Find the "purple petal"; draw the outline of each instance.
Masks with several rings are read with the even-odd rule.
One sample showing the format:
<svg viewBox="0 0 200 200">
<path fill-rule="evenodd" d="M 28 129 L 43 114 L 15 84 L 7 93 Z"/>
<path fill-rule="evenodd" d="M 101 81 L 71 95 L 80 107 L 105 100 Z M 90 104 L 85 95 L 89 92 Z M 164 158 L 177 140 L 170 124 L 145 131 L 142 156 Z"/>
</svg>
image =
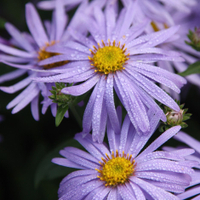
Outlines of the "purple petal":
<svg viewBox="0 0 200 200">
<path fill-rule="evenodd" d="M 103 100 L 102 109 L 101 113 L 100 126 L 98 140 L 99 143 L 102 143 L 104 140 L 106 130 L 107 118 L 108 117 L 106 105 L 105 100 Z"/>
<path fill-rule="evenodd" d="M 65 183 L 71 179 L 78 177 L 84 176 L 91 175 L 95 174 L 97 177 L 98 173 L 96 170 L 92 170 L 88 169 L 89 170 L 81 170 L 75 171 L 69 174 L 62 180 L 60 184 L 64 184 Z M 52 161 L 53 163 L 54 158 Z"/>
<path fill-rule="evenodd" d="M 76 133 L 75 138 L 89 153 L 95 157 L 100 161 L 103 156 L 104 158 L 105 154 L 103 154 L 100 150 L 96 148 L 97 147 L 93 145 L 95 144 L 98 144 L 99 146 L 103 148 L 103 147 L 105 148 L 103 144 L 94 143 L 92 140 L 90 141 L 83 138 L 82 134 L 77 134 Z M 110 154 L 108 150 L 107 151 L 106 153 Z"/>
<path fill-rule="evenodd" d="M 173 127 L 169 129 L 166 131 L 147 147 L 138 157 L 138 158 L 143 155 L 148 154 L 146 153 L 152 152 L 156 150 L 158 148 L 163 144 L 177 133 L 181 128 L 181 126 L 176 126 L 174 127 Z"/>
<path fill-rule="evenodd" d="M 156 181 L 160 182 L 159 183 L 163 182 L 164 183 L 171 183 L 183 186 L 188 186 L 191 180 L 191 177 L 188 175 L 187 174 L 185 175 L 179 173 L 169 172 L 163 171 L 165 172 L 159 171 L 161 172 L 151 171 L 144 171 L 138 172 L 140 171 L 136 171 L 135 174 L 138 178 L 151 180 Z"/>
<path fill-rule="evenodd" d="M 52 161 L 53 163 L 63 166 L 71 168 L 82 169 L 87 169 L 87 168 L 75 163 L 64 158 L 53 158 Z"/>
<path fill-rule="evenodd" d="M 96 99 L 99 83 L 98 81 L 96 85 L 97 86 L 95 86 L 88 102 L 84 112 L 83 121 L 83 132 L 87 134 L 91 131 L 92 123 L 91 118 L 92 120 L 93 110 L 94 104 Z"/>
<path fill-rule="evenodd" d="M 112 191 L 111 189 L 108 195 L 107 200 L 112 200 L 117 199 L 117 193 L 118 193 L 116 188 L 112 188 Z"/>
<path fill-rule="evenodd" d="M 80 157 L 95 163 L 98 164 L 99 164 L 98 161 L 99 160 L 88 153 L 82 150 L 72 147 L 65 147 L 63 152 L 65 151 Z M 61 155 L 65 155 L 63 154 L 61 153 Z"/>
<path fill-rule="evenodd" d="M 131 179 L 130 180 L 134 183 L 136 184 L 150 195 L 151 195 L 153 199 L 158 199 L 156 200 L 163 199 L 169 199 L 178 200 L 178 198 L 170 193 L 169 193 L 164 190 L 149 183 L 144 181 L 143 180 L 133 176 L 129 178 Z"/>
<path fill-rule="evenodd" d="M 155 113 L 155 115 L 151 116 L 149 114 L 150 122 L 150 133 L 147 135 L 141 135 L 141 136 L 137 134 L 134 134 L 134 137 L 127 153 L 131 154 L 134 157 L 138 156 L 137 155 L 141 150 L 147 142 L 153 133 L 154 133 L 157 126 L 160 120 L 160 113 L 158 112 L 159 113 Z"/>
<path fill-rule="evenodd" d="M 71 86 L 72 87 L 67 87 L 61 90 L 61 92 L 65 94 L 69 94 L 74 96 L 78 96 L 83 94 L 90 90 L 99 80 L 100 76 L 98 74 L 96 75 L 90 79 L 79 85 Z"/>
<path fill-rule="evenodd" d="M 95 163 L 87 158 L 86 160 L 84 157 L 81 157 L 86 154 L 89 154 L 85 152 L 84 153 L 83 151 L 81 156 L 74 154 L 74 153 L 63 150 L 61 150 L 60 153 L 62 156 L 66 157 L 69 161 L 74 162 L 74 163 L 84 167 L 88 169 L 92 169 L 99 168 L 99 166 L 98 162 Z M 78 150 L 81 151 L 83 150 Z"/>
<path fill-rule="evenodd" d="M 31 3 L 27 3 L 26 6 L 26 19 L 28 27 L 34 39 L 40 48 L 46 45 L 46 43 L 49 43 L 49 40 L 47 36 L 41 21 L 39 16 L 36 10 L 32 4 Z"/>
<path fill-rule="evenodd" d="M 59 0 L 57 0 L 55 3 L 55 13 L 56 25 L 55 30 L 56 28 L 56 41 L 59 41 L 61 38 L 64 32 L 65 27 L 67 22 L 67 17 L 65 13 L 65 10 L 63 5 L 63 1 Z"/>
<path fill-rule="evenodd" d="M 5 91 L 3 92 L 9 93 L 11 94 L 16 92 L 20 90 L 28 85 L 32 82 L 32 79 L 31 78 L 35 76 L 33 75 L 30 76 L 26 78 L 14 85 L 7 87 L 3 87 L 5 86 L 0 87 L 0 90 Z"/>
<path fill-rule="evenodd" d="M 22 91 L 24 92 L 22 92 L 14 99 L 7 105 L 7 109 L 9 109 L 13 107 L 19 103 L 28 95 L 32 93 L 32 91 L 35 91 L 35 87 L 37 87 L 37 84 L 35 83 L 31 83 L 27 88 Z"/>
<path fill-rule="evenodd" d="M 137 185 L 132 182 L 130 182 L 130 185 L 132 189 L 133 190 L 136 197 L 136 199 L 141 200 L 146 200 L 146 199 L 142 191 Z"/>
<path fill-rule="evenodd" d="M 34 58 L 36 54 L 34 53 L 36 52 L 33 52 L 29 53 L 15 48 L 7 46 L 3 44 L 0 44 L 0 50 L 8 54 L 10 54 L 16 56 L 27 58 Z"/>
<path fill-rule="evenodd" d="M 108 41 L 108 39 L 111 39 L 112 32 L 115 26 L 116 20 L 116 14 L 113 6 L 112 5 L 108 5 L 107 7 L 106 5 L 105 12 L 105 16 L 106 20 L 105 18 L 106 24 L 106 33 L 107 37 L 106 41 Z"/>
<path fill-rule="evenodd" d="M 113 75 L 111 74 L 110 73 L 107 77 L 106 90 L 105 96 L 106 102 L 106 106 L 108 113 L 108 114 L 110 121 L 111 124 L 113 129 L 114 129 L 115 133 L 118 134 L 120 133 L 120 126 L 118 118 L 115 107 L 114 99 L 113 86 Z"/>
<path fill-rule="evenodd" d="M 166 105 L 176 111 L 179 111 L 180 109 L 176 102 L 168 95 L 159 87 L 154 83 L 148 79 L 136 72 L 134 74 L 132 71 L 130 76 L 127 72 L 126 75 L 140 87 L 145 90 L 148 94 L 156 99 L 165 105 Z"/>
<path fill-rule="evenodd" d="M 31 92 L 27 95 L 26 96 L 26 97 L 17 104 L 12 111 L 12 114 L 14 114 L 20 111 L 21 110 L 27 105 L 36 97 L 39 95 L 40 90 L 36 87 L 35 88 L 31 90 Z"/>
<path fill-rule="evenodd" d="M 136 199 L 135 198 L 135 197 L 129 190 L 126 185 L 119 185 L 117 188 L 118 192 L 122 198 L 124 200 Z"/>
<path fill-rule="evenodd" d="M 197 140 L 193 138 L 187 134 L 181 131 L 179 133 L 174 136 L 174 138 L 186 144 L 191 147 L 196 151 L 199 153 L 200 153 L 200 142 Z"/>
<path fill-rule="evenodd" d="M 6 23 L 5 26 L 6 29 L 9 33 L 19 44 L 19 45 L 27 51 L 32 52 L 36 51 L 35 50 L 27 39 L 11 24 L 10 23 Z"/>
<path fill-rule="evenodd" d="M 160 74 L 159 75 L 154 73 L 150 73 L 148 72 L 142 71 L 142 73 L 142 74 L 150 79 L 154 80 L 154 81 L 162 84 L 173 90 L 178 93 L 180 93 L 180 89 L 171 81 L 168 79 L 167 79 Z M 131 74 L 133 70 L 131 70 L 131 67 L 133 66 L 128 66 L 127 65 L 126 70 Z M 136 70 L 137 71 L 140 71 L 141 72 L 140 70 L 137 70 L 137 67 Z M 134 70 L 135 72 L 135 69 Z"/>
<path fill-rule="evenodd" d="M 117 35 L 118 37 L 117 38 L 119 41 L 122 37 L 124 35 L 128 32 L 127 31 L 129 28 L 133 20 L 134 14 L 135 16 L 137 6 L 134 5 L 138 2 L 131 2 L 127 8 L 126 9 L 123 21 L 121 25 L 120 29 L 116 30 L 118 32 Z"/>
<path fill-rule="evenodd" d="M 60 200 L 65 198 L 68 199 L 73 200 L 80 199 L 84 199 L 85 196 L 90 192 L 96 188 L 97 188 L 103 184 L 103 182 L 98 180 L 96 176 L 97 175 L 88 175 L 88 176 L 73 178 L 75 179 L 69 180 L 71 181 L 60 186 L 58 193 L 61 198 Z"/>
<path fill-rule="evenodd" d="M 200 193 L 199 192 L 200 190 L 200 186 L 195 186 L 197 187 L 194 187 L 190 189 L 185 192 L 184 192 L 181 194 L 177 195 L 177 197 L 179 197 L 181 199 L 187 199 L 188 198 L 196 195 Z M 199 200 L 200 196 L 200 195 L 199 195 L 194 198 L 191 199 L 193 200 Z"/>
<path fill-rule="evenodd" d="M 117 73 L 115 77 L 115 81 L 118 89 L 119 89 L 120 93 L 121 98 L 122 96 L 123 102 L 131 121 L 136 129 L 138 133 L 144 132 L 148 132 L 150 127 L 149 126 L 149 121 L 147 116 L 146 111 L 142 102 L 141 102 L 139 94 L 135 91 L 133 86 L 125 76 L 121 73 Z"/>
<path fill-rule="evenodd" d="M 73 83 L 79 82 L 86 81 L 84 80 L 90 79 L 96 75 L 96 74 L 93 69 L 88 69 L 90 70 L 86 71 L 85 72 L 72 77 L 71 78 L 63 79 L 63 82 L 67 82 L 71 83 L 75 82 Z"/>
<path fill-rule="evenodd" d="M 113 189 L 109 187 L 105 187 L 103 184 L 103 187 L 102 185 L 100 189 L 100 187 L 97 189 L 92 191 L 85 199 L 86 200 L 92 200 L 90 199 L 100 200 L 104 199 L 107 195 L 107 194 Z"/>
<path fill-rule="evenodd" d="M 12 80 L 21 76 L 27 72 L 27 70 L 19 69 L 20 70 L 16 70 L 8 73 L 4 75 L 0 76 L 0 83 L 1 83 Z"/>
<path fill-rule="evenodd" d="M 169 191 L 175 193 L 180 193 L 184 192 L 185 188 L 185 186 L 181 186 L 176 184 L 170 183 L 162 183 L 155 181 L 151 181 L 147 180 L 147 182 L 153 185 L 161 188 L 165 190 L 165 191 Z"/>
<path fill-rule="evenodd" d="M 144 71 L 148 71 L 149 73 L 153 73 L 159 75 L 159 74 L 175 83 L 180 89 L 185 83 L 186 85 L 186 79 L 176 74 L 172 73 L 167 70 L 165 70 L 161 68 L 157 67 L 155 68 L 154 66 L 146 64 L 142 64 L 134 62 L 134 63 L 131 64 L 134 65 L 135 68 L 133 68 L 139 72 L 143 73 Z M 138 69 L 135 69 L 136 68 Z"/>
<path fill-rule="evenodd" d="M 119 145 L 120 134 L 115 134 L 114 130 L 113 129 L 109 120 L 108 119 L 107 126 L 107 135 L 109 144 L 110 152 L 111 152 L 115 153 L 117 149 L 118 151 L 119 147 L 118 149 Z"/>
<path fill-rule="evenodd" d="M 176 173 L 191 174 L 195 172 L 191 169 L 191 166 L 184 166 L 184 163 L 182 162 L 177 162 L 168 160 L 160 159 L 155 159 L 153 160 L 152 160 L 138 164 L 139 165 L 136 165 L 135 169 L 137 172 L 142 171 L 157 170 L 161 171 L 178 172 Z M 137 159 L 134 160 L 137 162 Z"/>
<path fill-rule="evenodd" d="M 131 123 L 129 118 L 127 114 L 126 116 L 123 123 L 121 130 L 120 139 L 120 143 L 118 151 L 119 149 L 119 153 L 123 153 L 121 152 L 125 151 L 126 145 L 128 138 L 127 138 L 129 130 L 130 125 Z"/>
<path fill-rule="evenodd" d="M 39 95 L 37 95 L 31 102 L 31 112 L 35 120 L 38 121 L 39 119 L 39 105 L 38 107 L 39 101 Z"/>
</svg>

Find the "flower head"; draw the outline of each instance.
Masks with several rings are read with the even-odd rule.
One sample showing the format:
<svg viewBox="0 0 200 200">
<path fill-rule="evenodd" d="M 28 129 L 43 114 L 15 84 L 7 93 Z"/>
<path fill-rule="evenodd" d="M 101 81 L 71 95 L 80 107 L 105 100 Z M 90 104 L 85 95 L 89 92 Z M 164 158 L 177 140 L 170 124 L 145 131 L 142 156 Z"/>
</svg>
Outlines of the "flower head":
<svg viewBox="0 0 200 200">
<path fill-rule="evenodd" d="M 51 87 L 55 85 L 54 83 L 37 83 L 32 80 L 33 77 L 40 77 L 44 74 L 55 74 L 57 69 L 61 69 L 69 61 L 56 62 L 49 65 L 38 66 L 38 64 L 41 60 L 61 54 L 55 53 L 47 52 L 47 47 L 52 46 L 68 39 L 71 37 L 65 29 L 67 21 L 67 17 L 63 6 L 61 1 L 56 1 L 55 5 L 56 5 L 53 15 L 52 22 L 45 21 L 45 29 L 35 8 L 31 3 L 26 4 L 26 21 L 31 34 L 19 32 L 14 26 L 9 23 L 6 23 L 5 27 L 9 33 L 12 37 L 12 46 L 1 43 L 0 46 L 0 50 L 4 53 L 1 53 L 0 57 L 0 61 L 8 65 L 19 69 L 13 72 L 0 76 L 0 82 L 4 82 L 21 76 L 27 73 L 27 78 L 14 85 L 7 87 L 0 87 L 1 90 L 8 93 L 14 93 L 24 88 L 25 88 L 18 96 L 7 105 L 7 109 L 13 108 L 12 112 L 13 114 L 18 112 L 31 102 L 31 109 L 33 117 L 37 120 L 39 119 L 39 110 L 38 105 L 40 92 L 44 98 L 42 112 L 44 114 L 50 105 L 54 117 L 58 106 L 47 97 L 51 95 L 49 91 Z M 73 26 L 77 25 L 77 21 L 75 20 L 68 26 Z M 78 17 L 79 11 L 77 11 L 75 17 Z M 67 117 L 68 115 L 68 111 L 65 115 Z M 83 9 L 84 4 L 80 9 Z"/>
<path fill-rule="evenodd" d="M 69 30 L 76 41 L 70 42 L 66 42 L 63 46 L 49 47 L 47 51 L 55 52 L 64 54 L 41 61 L 40 64 L 43 65 L 65 60 L 70 60 L 70 63 L 66 65 L 66 71 L 57 75 L 39 78 L 35 78 L 36 81 L 47 82 L 63 82 L 76 83 L 74 86 L 62 89 L 62 93 L 78 96 L 85 93 L 94 87 L 92 94 L 86 108 L 83 120 L 83 132 L 88 133 L 92 128 L 94 141 L 102 142 L 103 137 L 100 136 L 105 133 L 106 119 L 108 116 L 114 130 L 119 133 L 119 128 L 114 101 L 114 88 L 117 95 L 127 111 L 131 121 L 139 134 L 150 131 L 150 126 L 147 114 L 148 110 L 154 110 L 154 114 L 161 108 L 153 101 L 155 99 L 175 110 L 179 112 L 179 107 L 170 96 L 169 96 L 159 87 L 154 83 L 157 82 L 163 84 L 175 91 L 179 93 L 179 89 L 185 83 L 185 79 L 177 75 L 173 74 L 154 65 L 158 60 L 171 60 L 182 61 L 178 53 L 171 51 L 166 51 L 156 47 L 169 38 L 179 29 L 175 27 L 148 35 L 144 35 L 144 30 L 149 21 L 146 20 L 141 23 L 136 25 L 132 25 L 134 14 L 133 9 L 136 9 L 135 4 L 131 4 L 129 8 L 124 8 L 118 16 L 115 7 L 111 4 L 107 4 L 104 13 L 100 9 L 96 7 L 93 17 L 87 17 L 84 24 L 90 33 L 89 37 L 79 33 L 79 31 L 73 29 Z M 164 112 L 160 119 L 166 120 Z"/>
<path fill-rule="evenodd" d="M 196 161 L 186 161 L 184 157 L 191 154 L 195 151 L 191 149 L 185 149 L 174 151 L 173 153 L 164 151 L 155 151 L 159 147 L 178 132 L 180 128 L 180 126 L 173 127 L 162 134 L 144 150 L 142 151 L 142 149 L 153 133 L 158 123 L 159 117 L 155 116 L 151 118 L 151 133 L 148 135 L 139 136 L 136 132 L 130 121 L 128 116 L 126 116 L 121 129 L 121 134 L 117 134 L 116 135 L 109 122 L 107 131 L 108 137 L 109 147 L 105 144 L 94 143 L 90 134 L 88 134 L 83 138 L 82 134 L 77 134 L 75 138 L 88 152 L 71 147 L 67 147 L 59 153 L 66 158 L 54 158 L 51 162 L 67 167 L 76 168 L 81 170 L 73 172 L 64 178 L 60 184 L 60 187 L 58 192 L 60 200 L 77 199 L 77 200 L 86 199 L 138 199 L 178 199 L 177 197 L 169 192 L 180 193 L 190 184 L 191 178 L 190 176 L 193 174 L 192 166 L 196 165 Z"/>
</svg>

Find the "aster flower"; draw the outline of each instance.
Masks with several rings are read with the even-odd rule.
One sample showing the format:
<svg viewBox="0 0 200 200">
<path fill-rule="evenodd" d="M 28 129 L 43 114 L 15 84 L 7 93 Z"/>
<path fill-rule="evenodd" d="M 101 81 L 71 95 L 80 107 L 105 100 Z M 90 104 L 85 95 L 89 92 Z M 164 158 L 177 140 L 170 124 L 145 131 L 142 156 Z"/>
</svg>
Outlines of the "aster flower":
<svg viewBox="0 0 200 200">
<path fill-rule="evenodd" d="M 173 153 L 164 151 L 156 151 L 160 146 L 173 136 L 180 130 L 180 125 L 169 129 L 161 135 L 144 150 L 141 151 L 153 133 L 159 121 L 159 116 L 152 116 L 151 112 L 151 129 L 150 134 L 139 136 L 136 132 L 130 121 L 128 116 L 125 117 L 121 130 L 121 134 L 115 134 L 110 123 L 108 123 L 107 133 L 108 137 L 109 147 L 105 144 L 101 144 L 93 142 L 92 137 L 89 133 L 83 138 L 82 134 L 76 134 L 75 138 L 88 152 L 72 147 L 67 147 L 59 152 L 65 158 L 54 158 L 52 162 L 66 167 L 75 168 L 80 170 L 73 172 L 67 176 L 61 181 L 58 193 L 60 200 L 102 199 L 136 199 L 140 200 L 145 199 L 179 199 L 170 192 L 177 193 L 181 193 L 190 183 L 193 170 L 190 168 L 197 163 L 193 161 L 186 161 L 184 157 L 193 153 L 195 151 L 191 149 L 185 149 L 174 151 Z"/>
<path fill-rule="evenodd" d="M 44 98 L 42 112 L 44 114 L 49 106 L 51 106 L 52 113 L 54 116 L 56 115 L 57 105 L 48 98 L 51 94 L 49 91 L 55 83 L 37 83 L 32 80 L 33 77 L 41 77 L 44 73 L 51 74 L 56 74 L 56 67 L 62 70 L 62 66 L 69 61 L 60 62 L 48 65 L 39 66 L 38 62 L 46 58 L 51 57 L 57 55 L 57 54 L 47 52 L 46 49 L 47 47 L 63 41 L 69 39 L 71 36 L 65 30 L 66 24 L 68 20 L 63 6 L 61 1 L 57 0 L 55 4 L 56 6 L 53 16 L 52 22 L 45 21 L 45 25 L 46 29 L 44 29 L 43 25 L 39 16 L 35 8 L 31 3 L 26 4 L 26 21 L 31 34 L 19 32 L 14 26 L 7 22 L 5 26 L 6 29 L 12 37 L 11 42 L 14 47 L 0 43 L 0 49 L 3 53 L 0 54 L 0 61 L 8 65 L 19 69 L 13 72 L 0 76 L 0 83 L 19 77 L 26 73 L 28 74 L 27 78 L 14 85 L 7 87 L 0 87 L 1 90 L 8 93 L 14 93 L 24 88 L 25 88 L 20 94 L 7 105 L 7 109 L 13 108 L 12 113 L 16 113 L 22 109 L 31 102 L 31 108 L 32 114 L 35 120 L 39 120 L 39 112 L 38 105 L 40 92 Z M 78 10 L 73 20 L 70 24 L 70 26 L 74 26 L 78 25 L 77 20 L 79 12 Z M 85 5 L 81 5 L 80 9 L 84 9 Z M 68 117 L 68 112 L 66 112 L 65 116 Z"/>
<path fill-rule="evenodd" d="M 185 199 L 189 198 L 194 197 L 195 200 L 200 198 L 200 142 L 187 134 L 181 131 L 175 135 L 174 138 L 175 139 L 182 142 L 195 150 L 195 153 L 192 155 L 185 156 L 186 160 L 194 160 L 198 162 L 199 163 L 194 166 L 195 170 L 195 172 L 191 175 L 192 179 L 191 183 L 190 183 L 189 187 L 187 187 L 186 191 L 182 193 L 177 195 L 180 199 Z M 183 149 L 184 147 L 180 146 L 182 147 L 171 148 L 173 147 L 165 147 L 163 148 L 164 150 L 172 152 L 177 150 L 178 149 Z M 198 195 L 195 197 L 193 196 Z"/>
<path fill-rule="evenodd" d="M 99 139 L 101 134 L 105 132 L 106 120 L 107 116 L 111 119 L 111 123 L 114 130 L 119 133 L 119 126 L 115 108 L 113 87 L 118 97 L 124 106 L 137 132 L 141 134 L 150 130 L 149 120 L 147 116 L 148 110 L 154 110 L 154 114 L 160 109 L 153 99 L 155 99 L 175 110 L 179 111 L 179 107 L 174 100 L 155 84 L 155 82 L 161 83 L 179 93 L 179 89 L 185 83 L 185 79 L 153 65 L 157 60 L 171 60 L 182 61 L 178 53 L 171 51 L 166 51 L 156 47 L 158 45 L 170 38 L 178 29 L 178 27 L 173 27 L 167 30 L 147 35 L 141 35 L 149 21 L 145 21 L 135 26 L 131 26 L 135 13 L 135 4 L 131 4 L 130 8 L 124 8 L 120 13 L 118 19 L 115 7 L 111 4 L 107 4 L 104 14 L 100 9 L 96 7 L 93 17 L 88 17 L 84 24 L 89 31 L 91 36 L 87 37 L 76 30 L 71 29 L 71 33 L 76 42 L 68 42 L 62 46 L 49 47 L 48 51 L 60 53 L 65 55 L 60 55 L 41 61 L 40 64 L 43 65 L 66 60 L 71 62 L 65 66 L 67 72 L 53 76 L 38 78 L 34 78 L 34 80 L 44 82 L 63 82 L 76 83 L 74 86 L 63 89 L 61 92 L 75 96 L 81 95 L 85 93 L 95 86 L 85 111 L 83 119 L 83 132 L 88 133 L 92 128 L 94 141 L 103 142 Z M 161 118 L 164 122 L 166 119 L 164 113 Z"/>
</svg>

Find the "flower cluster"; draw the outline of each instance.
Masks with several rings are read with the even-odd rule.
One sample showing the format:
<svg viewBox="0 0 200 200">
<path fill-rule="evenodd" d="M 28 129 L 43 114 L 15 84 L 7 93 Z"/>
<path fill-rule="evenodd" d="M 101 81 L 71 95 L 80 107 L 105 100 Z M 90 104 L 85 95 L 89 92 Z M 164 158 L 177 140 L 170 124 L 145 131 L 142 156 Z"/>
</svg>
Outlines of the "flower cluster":
<svg viewBox="0 0 200 200">
<path fill-rule="evenodd" d="M 198 61 L 200 55 L 191 44 L 185 43 L 189 29 L 195 29 L 196 34 L 199 21 L 197 7 L 200 3 L 196 0 L 185 1 L 159 0 L 95 0 L 91 1 L 83 0 L 52 0 L 37 3 L 38 8 L 52 11 L 52 21 L 42 21 L 33 3 L 27 3 L 25 8 L 26 20 L 29 32 L 21 32 L 10 23 L 5 23 L 5 28 L 12 38 L 8 40 L 0 39 L 0 62 L 17 69 L 8 73 L 0 76 L 0 84 L 23 76 L 23 79 L 11 86 L 0 86 L 1 91 L 8 93 L 21 92 L 7 105 L 7 109 L 13 108 L 12 113 L 16 113 L 31 103 L 31 111 L 35 120 L 39 120 L 39 102 L 42 95 L 42 114 L 50 107 L 53 115 L 56 119 L 56 127 L 60 124 L 64 116 L 69 117 L 68 109 L 74 110 L 74 106 L 85 104 L 82 120 L 82 131 L 74 137 L 88 152 L 72 147 L 67 147 L 59 153 L 65 158 L 53 158 L 52 162 L 67 167 L 79 169 L 65 177 L 60 184 L 58 194 L 60 200 L 105 199 L 113 200 L 122 199 L 182 199 L 199 194 L 199 181 L 200 151 L 196 140 L 178 130 L 187 126 L 183 121 L 189 119 L 192 114 L 187 114 L 177 102 L 182 86 L 186 84 L 186 80 L 200 87 L 200 79 L 198 74 L 193 74 L 185 78 L 176 72 L 181 72 L 186 70 L 190 64 Z M 157 149 L 173 137 L 189 145 L 192 148 L 179 148 L 165 147 L 161 150 Z M 150 138 L 160 125 L 162 120 L 162 130 L 167 130 L 149 144 Z M 73 17 L 67 11 L 74 11 Z M 189 38 L 193 38 L 191 30 Z M 196 190 L 193 185 L 198 185 Z M 108 140 L 108 146 L 104 141 Z"/>
</svg>

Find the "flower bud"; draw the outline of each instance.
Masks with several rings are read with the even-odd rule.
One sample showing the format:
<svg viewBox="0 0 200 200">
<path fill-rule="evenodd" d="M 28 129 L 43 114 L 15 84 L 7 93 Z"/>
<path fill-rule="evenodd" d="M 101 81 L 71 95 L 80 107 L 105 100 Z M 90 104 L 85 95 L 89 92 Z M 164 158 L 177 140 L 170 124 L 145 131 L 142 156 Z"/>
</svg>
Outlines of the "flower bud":
<svg viewBox="0 0 200 200">
<path fill-rule="evenodd" d="M 200 26 L 199 28 L 195 28 L 195 30 L 193 31 L 189 30 L 189 34 L 187 35 L 190 40 L 190 42 L 185 41 L 187 42 L 185 43 L 193 47 L 195 50 L 200 51 Z"/>
<path fill-rule="evenodd" d="M 167 123 L 172 126 L 179 125 L 182 123 L 183 119 L 183 114 L 184 110 L 180 109 L 180 110 L 179 112 L 175 111 L 171 111 L 167 113 L 166 112 Z"/>
</svg>

